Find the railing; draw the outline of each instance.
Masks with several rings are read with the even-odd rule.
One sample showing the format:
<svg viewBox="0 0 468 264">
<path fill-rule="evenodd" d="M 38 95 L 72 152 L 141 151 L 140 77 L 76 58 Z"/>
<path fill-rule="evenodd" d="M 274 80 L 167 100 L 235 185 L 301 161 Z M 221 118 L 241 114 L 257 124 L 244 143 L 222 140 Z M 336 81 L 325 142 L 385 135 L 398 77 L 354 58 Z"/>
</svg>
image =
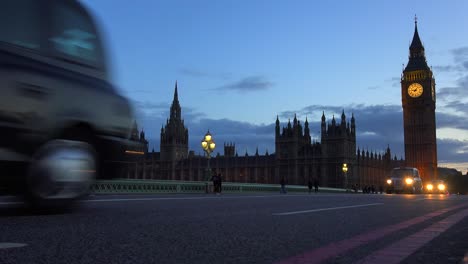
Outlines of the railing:
<svg viewBox="0 0 468 264">
<path fill-rule="evenodd" d="M 91 187 L 91 193 L 110 194 L 128 194 L 137 193 L 141 194 L 145 193 L 149 194 L 156 193 L 206 193 L 207 182 L 199 181 L 179 181 L 157 180 L 138 180 L 121 179 L 117 180 L 97 180 Z M 222 182 L 222 192 L 225 193 L 261 192 L 280 192 L 280 184 L 262 184 L 244 183 Z M 286 185 L 286 190 L 289 192 L 308 192 L 309 190 L 306 186 L 296 185 Z M 347 190 L 336 188 L 320 187 L 319 192 L 344 192 Z M 207 185 L 211 193 L 212 191 L 212 184 L 211 182 Z"/>
</svg>

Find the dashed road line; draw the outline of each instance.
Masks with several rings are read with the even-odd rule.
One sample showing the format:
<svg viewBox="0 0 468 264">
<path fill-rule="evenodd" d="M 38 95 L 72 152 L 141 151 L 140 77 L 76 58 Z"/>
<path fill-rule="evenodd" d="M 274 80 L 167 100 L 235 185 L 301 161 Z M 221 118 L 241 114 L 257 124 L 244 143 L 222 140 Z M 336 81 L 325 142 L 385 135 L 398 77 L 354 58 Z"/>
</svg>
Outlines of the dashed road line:
<svg viewBox="0 0 468 264">
<path fill-rule="evenodd" d="M 1 243 L 0 241 L 0 249 L 5 249 L 18 248 L 27 246 L 29 244 L 19 243 L 13 243 L 7 242 Z"/>
<path fill-rule="evenodd" d="M 297 211 L 288 212 L 280 213 L 273 213 L 273 215 L 283 216 L 286 215 L 290 215 L 307 213 L 311 213 L 315 212 L 326 211 L 335 210 L 352 208 L 363 207 L 374 206 L 379 205 L 383 205 L 383 203 L 372 203 L 368 204 L 364 204 L 347 206 L 334 207 L 326 208 L 322 208 L 309 210 Z"/>
<path fill-rule="evenodd" d="M 0 202 L 0 205 L 16 205 L 25 204 L 23 202 Z"/>
</svg>

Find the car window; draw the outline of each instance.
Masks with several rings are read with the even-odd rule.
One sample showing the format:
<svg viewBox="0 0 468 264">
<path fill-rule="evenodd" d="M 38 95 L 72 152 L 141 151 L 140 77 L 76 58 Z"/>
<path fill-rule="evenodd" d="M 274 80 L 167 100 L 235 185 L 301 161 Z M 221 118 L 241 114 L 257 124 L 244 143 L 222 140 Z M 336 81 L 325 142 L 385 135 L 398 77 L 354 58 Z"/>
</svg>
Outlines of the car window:
<svg viewBox="0 0 468 264">
<path fill-rule="evenodd" d="M 413 170 L 411 169 L 396 169 L 392 171 L 391 177 L 398 178 L 402 178 L 408 176 L 413 176 Z"/>
<path fill-rule="evenodd" d="M 57 1 L 52 10 L 52 35 L 49 39 L 51 43 L 53 50 L 61 56 L 83 63 L 98 66 L 102 60 L 101 56 L 99 40 L 97 37 L 94 26 L 89 17 L 81 10 L 72 5 L 58 1 Z"/>
<path fill-rule="evenodd" d="M 37 50 L 41 48 L 41 34 L 40 13 L 36 0 L 4 0 L 1 2 L 0 15 L 0 42 L 12 44 L 26 48 Z"/>
</svg>

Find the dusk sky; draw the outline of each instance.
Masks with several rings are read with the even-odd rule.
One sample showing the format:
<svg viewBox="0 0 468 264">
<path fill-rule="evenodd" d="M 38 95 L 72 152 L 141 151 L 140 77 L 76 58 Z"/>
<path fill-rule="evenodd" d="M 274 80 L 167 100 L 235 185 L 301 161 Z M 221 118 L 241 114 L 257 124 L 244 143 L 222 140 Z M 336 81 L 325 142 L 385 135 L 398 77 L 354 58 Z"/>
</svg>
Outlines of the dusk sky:
<svg viewBox="0 0 468 264">
<path fill-rule="evenodd" d="M 468 166 L 468 32 L 466 28 L 468 24 L 468 0 L 436 1 L 323 1 L 211 0 L 188 1 L 126 0 L 82 0 L 97 17 L 108 47 L 113 82 L 133 101 L 139 126 L 143 127 L 150 142 L 150 148 L 159 151 L 160 128 L 165 124 L 177 79 L 182 115 L 189 130 L 190 149 L 201 154 L 200 141 L 208 128 L 212 133 L 221 155 L 223 142 L 235 142 L 238 155 L 253 154 L 258 146 L 259 153 L 274 152 L 274 123 L 278 114 L 283 127 L 296 114 L 301 123 L 308 117 L 313 138 L 319 138 L 320 118 L 323 110 L 329 123 L 332 116 L 339 117 L 343 108 L 348 118 L 354 113 L 357 129 L 357 146 L 370 151 L 383 152 L 388 144 L 397 158 L 404 157 L 400 77 L 404 64 L 408 63 L 409 45 L 413 37 L 415 13 L 418 18 L 418 31 L 425 47 L 427 60 L 435 75 L 437 99 L 436 110 L 439 166 L 455 167 L 465 173 Z"/>
</svg>

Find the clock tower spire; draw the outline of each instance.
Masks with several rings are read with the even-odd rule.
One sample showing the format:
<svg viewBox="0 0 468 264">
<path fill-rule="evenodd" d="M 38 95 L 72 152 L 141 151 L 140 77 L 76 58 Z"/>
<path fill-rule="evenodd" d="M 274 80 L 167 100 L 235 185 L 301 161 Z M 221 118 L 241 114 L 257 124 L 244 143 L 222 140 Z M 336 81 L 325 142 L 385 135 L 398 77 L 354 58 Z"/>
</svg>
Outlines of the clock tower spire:
<svg viewBox="0 0 468 264">
<path fill-rule="evenodd" d="M 401 80 L 401 89 L 403 113 L 404 129 L 405 157 L 407 166 L 418 168 L 424 180 L 430 180 L 436 178 L 437 166 L 437 154 L 436 135 L 435 112 L 436 105 L 435 88 L 435 81 L 432 70 L 428 67 L 425 54 L 425 50 L 419 35 L 418 30 L 417 18 L 415 16 L 415 28 L 413 38 L 409 50 L 409 58 L 408 63 L 404 69 Z"/>
</svg>

